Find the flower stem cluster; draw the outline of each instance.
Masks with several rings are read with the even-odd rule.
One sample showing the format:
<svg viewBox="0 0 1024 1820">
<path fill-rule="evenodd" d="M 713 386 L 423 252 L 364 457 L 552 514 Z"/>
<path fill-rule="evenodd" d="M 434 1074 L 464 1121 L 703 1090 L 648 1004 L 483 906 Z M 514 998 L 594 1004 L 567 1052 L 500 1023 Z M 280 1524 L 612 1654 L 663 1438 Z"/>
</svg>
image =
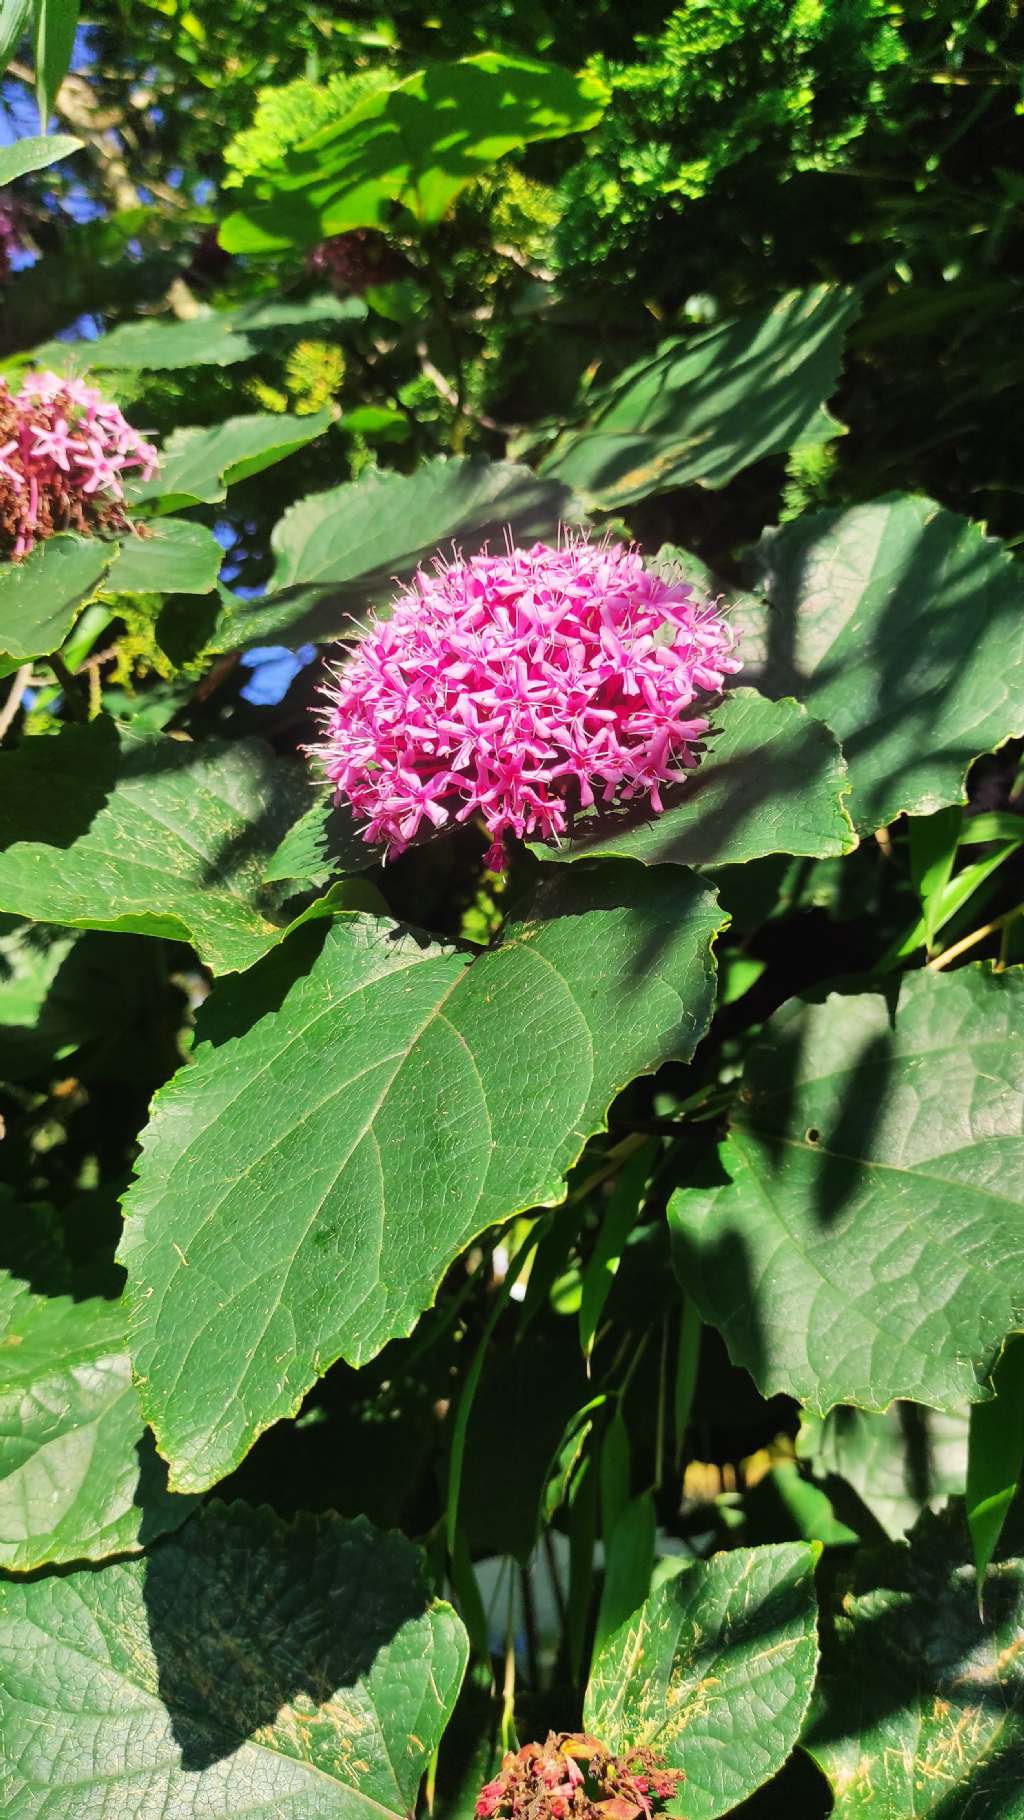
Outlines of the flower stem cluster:
<svg viewBox="0 0 1024 1820">
<path fill-rule="evenodd" d="M 127 422 L 119 408 L 83 381 L 43 372 L 27 376 L 13 396 L 0 378 L 0 556 L 18 560 L 32 549 L 36 541 L 66 530 L 88 533 L 125 531 L 131 527 L 123 509 L 125 473 L 135 470 L 146 480 L 157 470 L 158 454 Z"/>
<path fill-rule="evenodd" d="M 363 839 L 400 854 L 425 822 L 436 828 L 480 816 L 492 839 L 486 865 L 503 870 L 507 834 L 559 842 L 579 809 L 645 798 L 656 813 L 663 809 L 661 791 L 699 763 L 699 743 L 709 731 L 707 712 L 728 675 L 739 668 L 729 631 L 715 605 L 699 599 L 690 585 L 650 571 L 632 548 L 567 535 L 556 549 L 542 544 L 422 570 L 396 600 L 390 619 L 373 621 L 355 654 L 326 687 L 325 736 L 318 751 L 327 776 L 366 824 Z"/>
<path fill-rule="evenodd" d="M 645 1820 L 653 1820 L 676 1795 L 684 1773 L 667 1767 L 650 1749 L 640 1748 L 616 1757 L 598 1740 L 584 1734 L 551 1732 L 543 1744 L 532 1743 L 505 1755 L 499 1775 L 483 1787 L 474 1808 L 479 1820 Z"/>
</svg>

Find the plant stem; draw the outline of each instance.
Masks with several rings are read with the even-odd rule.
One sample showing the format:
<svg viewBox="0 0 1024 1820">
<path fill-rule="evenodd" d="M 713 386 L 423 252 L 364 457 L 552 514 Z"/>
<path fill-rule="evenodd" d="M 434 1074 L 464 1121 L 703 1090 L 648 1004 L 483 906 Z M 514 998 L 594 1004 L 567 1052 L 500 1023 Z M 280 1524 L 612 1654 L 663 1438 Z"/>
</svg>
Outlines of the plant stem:
<svg viewBox="0 0 1024 1820">
<path fill-rule="evenodd" d="M 0 712 L 0 742 L 5 737 L 15 718 L 32 675 L 32 665 L 29 663 L 20 667 L 15 674 L 8 695 Z"/>
<path fill-rule="evenodd" d="M 60 652 L 53 652 L 46 657 L 45 662 L 50 667 L 61 686 L 69 716 L 76 721 L 86 721 L 88 717 L 88 709 L 77 682 Z"/>
<path fill-rule="evenodd" d="M 1000 931 L 1005 933 L 1013 922 L 1024 913 L 1024 904 L 1021 904 L 990 921 L 957 942 L 927 963 L 928 970 L 936 971 L 946 967 L 961 955 L 988 937 Z"/>
</svg>

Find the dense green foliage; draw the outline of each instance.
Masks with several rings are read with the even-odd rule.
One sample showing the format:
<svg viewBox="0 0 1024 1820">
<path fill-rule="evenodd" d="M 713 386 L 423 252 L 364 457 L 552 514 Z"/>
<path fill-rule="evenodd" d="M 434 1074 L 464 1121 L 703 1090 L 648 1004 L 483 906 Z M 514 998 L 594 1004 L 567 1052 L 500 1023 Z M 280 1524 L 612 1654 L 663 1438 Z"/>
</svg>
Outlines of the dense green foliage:
<svg viewBox="0 0 1024 1820">
<path fill-rule="evenodd" d="M 725 0 L 345 6 L 226 0 L 1 0 L 0 367 L 4 401 L 36 367 L 96 383 L 161 450 L 112 535 L 57 530 L 22 558 L 0 515 L 0 1781 L 10 1820 L 232 1820 L 241 1815 L 466 1819 L 507 1747 L 583 1725 L 617 1753 L 649 1747 L 686 1776 L 671 1811 L 692 1820 L 1024 1820 L 1024 1337 L 1024 496 L 1021 489 L 1024 26 L 1010 0 Z M 473 821 L 382 863 L 309 764 L 323 677 L 403 580 L 437 553 L 554 539 L 560 524 L 637 540 L 651 563 L 724 600 L 744 660 L 700 765 L 664 807 L 582 808 L 563 846 L 518 841 L 500 876 Z"/>
</svg>

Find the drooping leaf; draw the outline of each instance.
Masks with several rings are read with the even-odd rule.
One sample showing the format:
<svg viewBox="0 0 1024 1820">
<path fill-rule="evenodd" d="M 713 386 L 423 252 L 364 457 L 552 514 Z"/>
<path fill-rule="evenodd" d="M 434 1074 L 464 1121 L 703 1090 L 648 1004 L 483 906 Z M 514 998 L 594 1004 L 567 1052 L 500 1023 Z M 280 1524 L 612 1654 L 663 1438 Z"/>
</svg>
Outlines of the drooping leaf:
<svg viewBox="0 0 1024 1820">
<path fill-rule="evenodd" d="M 918 496 L 894 495 L 872 503 L 805 517 L 765 536 L 755 555 L 769 602 L 766 608 L 738 607 L 746 678 L 771 696 L 794 695 L 831 726 L 842 742 L 852 781 L 851 815 L 862 833 L 887 824 L 902 812 L 924 816 L 965 799 L 964 779 L 974 758 L 1024 731 L 1024 579 L 1004 548 L 978 526 Z"/>
<path fill-rule="evenodd" d="M 478 1233 L 522 1210 L 561 1201 L 565 1176 L 589 1135 L 601 1128 L 617 1087 L 673 1056 L 690 1057 L 714 1004 L 711 944 L 721 921 L 713 895 L 688 872 L 602 866 L 544 885 L 524 919 L 509 926 L 501 946 L 476 956 L 431 945 L 381 919 L 349 915 L 332 924 L 310 972 L 286 983 L 287 949 L 275 958 L 272 1010 L 253 1022 L 263 1004 L 260 970 L 227 996 L 233 1014 L 157 1099 L 128 1208 L 122 1249 L 134 1312 L 133 1354 L 146 1409 L 178 1485 L 196 1488 L 220 1478 L 270 1423 L 294 1411 L 310 1384 L 338 1357 L 362 1364 L 430 1305 L 445 1270 Z M 263 1217 L 252 1222 L 253 1192 L 260 1194 Z"/>
<path fill-rule="evenodd" d="M 34 30 L 34 55 L 36 94 L 41 131 L 46 133 L 57 92 L 68 70 L 71 61 L 79 15 L 79 0 L 34 0 L 35 11 Z"/>
<path fill-rule="evenodd" d="M 689 1820 L 716 1820 L 757 1789 L 781 1768 L 796 1742 L 811 1696 L 817 1659 L 816 1608 L 813 1572 L 818 1550 L 812 1544 L 792 1543 L 735 1550 L 687 1566 L 655 1590 L 637 1614 L 612 1636 L 594 1663 L 583 1709 L 586 1729 L 616 1750 L 648 1745 L 686 1775 L 677 1803 Z"/>
<path fill-rule="evenodd" d="M 146 522 L 143 534 L 122 539 L 120 559 L 110 579 L 110 587 L 119 592 L 153 592 L 207 594 L 215 587 L 224 552 L 213 533 L 207 526 L 184 519 L 156 518 Z"/>
<path fill-rule="evenodd" d="M 424 225 L 440 222 L 459 193 L 495 161 L 529 143 L 584 130 L 598 121 L 607 101 L 607 88 L 592 74 L 577 75 L 547 63 L 488 50 L 455 63 L 437 63 L 366 97 L 342 120 L 328 124 L 244 187 L 241 206 L 221 225 L 220 242 L 231 253 L 262 253 L 311 244 L 354 228 L 386 226 L 397 203 Z"/>
<path fill-rule="evenodd" d="M 38 544 L 22 562 L 0 562 L 0 659 L 9 658 L 11 667 L 57 650 L 71 629 L 83 604 L 100 584 L 118 557 L 118 544 L 63 533 Z"/>
<path fill-rule="evenodd" d="M 788 1393 L 822 1415 L 839 1402 L 882 1411 L 897 1397 L 952 1411 L 986 1396 L 986 1381 L 1000 1343 L 1024 1315 L 1024 1230 L 1018 1213 L 1024 1190 L 1024 1056 L 1017 1038 L 1024 987 L 1022 972 L 973 967 L 951 974 L 922 971 L 902 977 L 895 1016 L 882 995 L 831 996 L 822 1004 L 790 1003 L 772 1019 L 750 1054 L 722 1156 L 726 1185 L 678 1190 L 669 1206 L 679 1276 L 708 1321 L 721 1329 L 734 1362 L 747 1368 L 764 1394 Z"/>
<path fill-rule="evenodd" d="M 47 167 L 81 148 L 82 142 L 70 134 L 28 136 L 0 148 L 0 186 L 6 186 L 24 174 Z M 0 46 L 0 68 L 7 63 Z M 30 3 L 23 9 L 26 13 L 32 8 Z"/>
<path fill-rule="evenodd" d="M 415 1804 L 420 1778 L 456 1701 L 466 1662 L 466 1633 L 451 1607 L 428 1599 L 420 1553 L 402 1537 L 328 1515 L 283 1522 L 266 1509 L 214 1503 L 146 1558 L 61 1577 L 0 1585 L 0 1747 L 8 1820 L 34 1820 L 48 1810 L 66 1820 L 93 1820 L 103 1810 L 131 1820 L 232 1820 L 257 1813 L 295 1820 L 405 1820 Z"/>
<path fill-rule="evenodd" d="M 280 938 L 262 882 L 262 865 L 302 806 L 305 784 L 301 766 L 275 758 L 257 741 L 194 744 L 162 736 L 138 737 L 101 718 L 87 726 L 66 726 L 56 738 L 26 741 L 16 750 L 0 753 L 0 908 L 31 919 L 76 928 L 115 929 L 190 941 L 215 972 L 246 968 Z"/>
<path fill-rule="evenodd" d="M 831 285 L 787 294 L 767 310 L 750 311 L 695 335 L 671 340 L 619 377 L 581 430 L 565 433 L 542 464 L 541 472 L 560 478 L 589 506 L 612 510 L 659 492 L 689 484 L 720 488 L 754 461 L 797 445 L 836 384 L 845 332 L 860 311 L 854 293 Z"/>
<path fill-rule="evenodd" d="M 75 1302 L 68 1296 L 38 1296 L 16 1277 L 0 1273 L 0 1566 L 23 1571 L 48 1563 L 98 1559 L 135 1550 L 184 1521 L 195 1501 L 166 1491 L 166 1469 L 158 1459 L 142 1419 L 125 1346 L 126 1313 L 123 1304 L 94 1297 Z"/>
<path fill-rule="evenodd" d="M 982 1585 L 1019 1485 L 1024 1457 L 1024 1335 L 1014 1334 L 1009 1338 L 992 1374 L 993 1399 L 972 1409 L 966 1474 L 966 1514 L 979 1581 Z"/>
<path fill-rule="evenodd" d="M 357 480 L 301 500 L 284 514 L 271 535 L 276 561 L 266 596 L 229 614 L 220 633 L 220 648 L 280 638 L 294 644 L 306 639 L 327 640 L 351 632 L 353 616 L 361 616 L 371 602 L 388 598 L 398 581 L 454 543 L 468 554 L 489 540 L 500 540 L 508 526 L 522 539 L 553 532 L 570 513 L 570 495 L 557 483 L 540 480 L 525 467 L 477 458 L 436 459 L 424 463 L 411 475 L 371 468 Z"/>
<path fill-rule="evenodd" d="M 834 1794 L 833 1820 L 877 1820 L 913 1815 L 916 1820 L 1019 1820 L 1024 1777 L 1024 1562 L 1011 1558 L 991 1569 L 981 1616 L 961 1506 L 940 1518 L 926 1512 L 908 1541 L 859 1552 L 832 1627 L 824 1630 L 820 1693 L 803 1743 L 828 1778 Z"/>
<path fill-rule="evenodd" d="M 651 864 L 719 865 L 747 861 L 782 852 L 820 858 L 840 856 L 858 844 L 843 801 L 850 788 L 845 764 L 834 734 L 794 701 L 768 702 L 751 689 L 732 689 L 711 716 L 715 730 L 701 765 L 685 783 L 665 789 L 663 814 L 655 815 L 647 804 L 578 814 L 571 837 L 558 848 L 530 841 L 531 850 L 543 858 L 562 862 L 597 856 L 628 858 Z"/>
<path fill-rule="evenodd" d="M 797 1453 L 827 1492 L 840 1519 L 860 1533 L 877 1540 L 874 1524 L 895 1538 L 914 1526 L 925 1507 L 936 1508 L 950 1495 L 963 1493 L 967 1458 L 968 1415 L 963 1411 L 943 1413 L 901 1400 L 883 1414 L 845 1407 L 834 1408 L 825 1419 L 805 1411 L 797 1440 Z"/>
<path fill-rule="evenodd" d="M 333 420 L 329 408 L 304 417 L 266 413 L 232 418 L 211 427 L 186 427 L 175 430 L 162 447 L 159 474 L 133 494 L 138 501 L 159 501 L 161 511 L 171 511 L 196 503 L 215 503 L 224 499 L 228 488 L 280 461 L 323 434 Z"/>
</svg>

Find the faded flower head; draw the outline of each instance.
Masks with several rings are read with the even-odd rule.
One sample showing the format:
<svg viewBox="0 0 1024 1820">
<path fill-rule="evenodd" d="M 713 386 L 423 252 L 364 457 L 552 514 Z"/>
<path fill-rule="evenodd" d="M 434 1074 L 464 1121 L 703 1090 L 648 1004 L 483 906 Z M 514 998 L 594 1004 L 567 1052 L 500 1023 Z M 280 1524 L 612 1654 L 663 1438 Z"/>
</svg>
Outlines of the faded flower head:
<svg viewBox="0 0 1024 1820">
<path fill-rule="evenodd" d="M 373 229 L 357 228 L 319 242 L 307 255 L 306 266 L 311 273 L 324 277 L 337 295 L 361 294 L 371 287 L 385 284 L 401 276 L 408 268 L 403 258 L 390 244 L 383 234 Z"/>
<path fill-rule="evenodd" d="M 21 222 L 21 210 L 8 191 L 0 190 L 0 285 L 5 284 L 10 277 L 12 266 L 12 256 L 22 250 Z"/>
<path fill-rule="evenodd" d="M 663 1760 L 645 1747 L 616 1757 L 597 1739 L 578 1733 L 549 1733 L 543 1745 L 534 1742 L 504 1756 L 500 1773 L 482 1789 L 474 1808 L 479 1820 L 644 1820 L 652 1820 L 676 1795 L 684 1773 L 665 1766 Z"/>
<path fill-rule="evenodd" d="M 576 810 L 645 798 L 656 813 L 662 810 L 661 790 L 699 763 L 698 742 L 710 731 L 706 711 L 728 675 L 739 668 L 729 630 L 715 605 L 699 598 L 690 584 L 652 572 L 634 549 L 567 534 L 556 549 L 544 544 L 435 565 L 397 596 L 390 619 L 372 622 L 355 652 L 326 685 L 325 734 L 317 753 L 337 792 L 367 824 L 363 838 L 397 855 L 413 840 L 424 819 L 437 828 L 480 815 L 492 839 L 487 864 L 502 871 L 507 834 L 559 842 Z"/>
<path fill-rule="evenodd" d="M 27 554 L 37 541 L 63 531 L 124 531 L 131 528 L 123 510 L 125 473 L 134 470 L 147 481 L 157 469 L 157 452 L 128 423 L 118 407 L 85 382 L 44 372 L 29 374 L 14 395 L 0 378 L 0 555 L 16 560 Z"/>
</svg>

